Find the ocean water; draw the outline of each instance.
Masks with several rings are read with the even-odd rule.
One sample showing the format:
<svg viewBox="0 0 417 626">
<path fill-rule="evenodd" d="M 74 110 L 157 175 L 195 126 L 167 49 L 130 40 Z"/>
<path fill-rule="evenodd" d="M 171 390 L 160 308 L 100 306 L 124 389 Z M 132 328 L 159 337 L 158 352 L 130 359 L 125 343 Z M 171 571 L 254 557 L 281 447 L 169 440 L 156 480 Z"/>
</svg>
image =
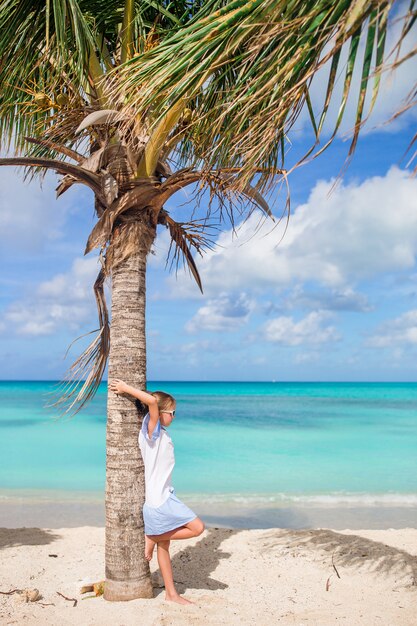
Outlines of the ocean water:
<svg viewBox="0 0 417 626">
<path fill-rule="evenodd" d="M 220 505 L 233 502 L 241 506 L 326 505 L 380 505 L 417 506 L 417 383 L 307 383 L 151 382 L 147 387 L 171 392 L 177 399 L 177 416 L 169 430 L 175 446 L 176 464 L 173 481 L 178 494 L 193 500 Z M 105 482 L 105 437 L 107 384 L 103 383 L 93 401 L 73 419 L 54 420 L 54 412 L 44 408 L 55 382 L 1 382 L 0 389 L 0 500 L 17 493 L 36 494 L 41 499 L 46 492 L 63 497 L 76 493 L 87 500 L 102 499 Z"/>
</svg>

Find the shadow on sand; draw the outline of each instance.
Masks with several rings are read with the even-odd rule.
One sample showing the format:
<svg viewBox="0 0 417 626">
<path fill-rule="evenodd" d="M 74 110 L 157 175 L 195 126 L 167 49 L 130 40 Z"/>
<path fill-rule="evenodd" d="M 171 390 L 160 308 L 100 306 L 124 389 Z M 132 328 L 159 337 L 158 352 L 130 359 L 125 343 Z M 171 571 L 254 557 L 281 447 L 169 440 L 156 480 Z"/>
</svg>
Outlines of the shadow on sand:
<svg viewBox="0 0 417 626">
<path fill-rule="evenodd" d="M 380 577 L 394 576 L 400 585 L 417 591 L 417 557 L 404 550 L 354 534 L 349 535 L 326 529 L 297 530 L 291 529 L 271 529 L 262 531 L 256 536 L 246 537 L 253 547 L 254 559 L 256 554 L 268 553 L 278 559 L 289 554 L 297 558 L 327 562 L 329 567 L 329 576 L 337 576 L 335 566 L 341 578 L 349 576 L 349 571 L 365 569 Z M 206 535 L 192 547 L 186 547 L 172 557 L 174 578 L 178 591 L 182 594 L 188 589 L 204 589 L 209 590 L 226 589 L 229 585 L 225 582 L 211 577 L 221 560 L 232 557 L 231 553 L 222 550 L 221 545 L 227 538 L 245 531 L 220 528 L 209 528 Z M 159 594 L 163 588 L 160 578 L 155 584 L 155 594 Z"/>
<path fill-rule="evenodd" d="M 401 549 L 357 535 L 346 535 L 328 529 L 308 530 L 283 530 L 266 531 L 262 538 L 262 547 L 259 551 L 273 551 L 279 559 L 280 554 L 291 552 L 294 556 L 309 557 L 321 555 L 329 560 L 329 564 L 335 574 L 332 563 L 335 565 L 341 577 L 348 574 L 341 568 L 352 568 L 358 570 L 365 568 L 375 574 L 384 576 L 395 575 L 400 580 L 408 581 L 408 586 L 417 588 L 417 557 Z"/>
<path fill-rule="evenodd" d="M 27 545 L 46 545 L 52 543 L 62 536 L 55 534 L 51 531 L 38 528 L 0 528 L 0 549 Z"/>
<path fill-rule="evenodd" d="M 221 581 L 211 578 L 211 574 L 217 567 L 221 560 L 229 558 L 231 554 L 222 550 L 220 546 L 227 539 L 239 531 L 227 529 L 210 528 L 197 544 L 193 546 L 186 547 L 172 557 L 172 564 L 175 582 L 177 589 L 180 594 L 184 593 L 188 589 L 199 589 L 212 590 L 225 589 L 229 586 Z M 161 593 L 163 589 L 160 579 L 155 579 L 155 595 Z"/>
</svg>

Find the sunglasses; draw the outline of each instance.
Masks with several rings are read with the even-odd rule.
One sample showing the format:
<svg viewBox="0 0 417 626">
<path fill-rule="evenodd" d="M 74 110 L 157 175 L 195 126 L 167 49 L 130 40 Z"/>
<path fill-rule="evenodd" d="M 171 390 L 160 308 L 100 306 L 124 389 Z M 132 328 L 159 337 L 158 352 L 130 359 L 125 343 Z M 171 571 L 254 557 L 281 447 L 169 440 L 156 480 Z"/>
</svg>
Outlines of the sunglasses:
<svg viewBox="0 0 417 626">
<path fill-rule="evenodd" d="M 168 411 L 169 410 L 164 410 L 160 412 L 165 413 L 173 414 L 172 415 L 174 418 L 175 416 L 176 410 Z"/>
</svg>

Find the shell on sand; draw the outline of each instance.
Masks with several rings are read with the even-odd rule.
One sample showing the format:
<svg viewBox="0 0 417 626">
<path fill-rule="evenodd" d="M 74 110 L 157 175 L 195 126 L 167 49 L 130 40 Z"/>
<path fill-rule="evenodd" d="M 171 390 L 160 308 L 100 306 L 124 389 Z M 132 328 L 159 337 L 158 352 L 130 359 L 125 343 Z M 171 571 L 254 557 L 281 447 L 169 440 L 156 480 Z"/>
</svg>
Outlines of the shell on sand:
<svg viewBox="0 0 417 626">
<path fill-rule="evenodd" d="M 41 599 L 41 595 L 38 589 L 24 589 L 22 590 L 18 590 L 15 597 L 17 602 L 20 603 L 35 602 Z"/>
</svg>

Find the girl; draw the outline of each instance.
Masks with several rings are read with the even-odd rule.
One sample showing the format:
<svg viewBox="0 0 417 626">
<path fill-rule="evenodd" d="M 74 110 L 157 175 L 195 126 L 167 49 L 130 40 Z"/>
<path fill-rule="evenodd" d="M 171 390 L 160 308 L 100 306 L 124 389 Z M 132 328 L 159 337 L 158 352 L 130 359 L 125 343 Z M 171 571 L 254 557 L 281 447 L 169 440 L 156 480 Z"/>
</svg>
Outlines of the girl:
<svg viewBox="0 0 417 626">
<path fill-rule="evenodd" d="M 155 545 L 157 545 L 157 557 L 165 588 L 165 599 L 182 604 L 191 604 L 191 602 L 178 594 L 174 585 L 169 549 L 170 540 L 191 538 L 201 535 L 205 527 L 201 519 L 177 497 L 171 483 L 172 472 L 175 464 L 173 443 L 166 429 L 170 426 L 175 417 L 176 407 L 175 399 L 170 395 L 160 391 L 150 393 L 133 388 L 120 379 L 113 379 L 109 384 L 109 389 L 117 394 L 129 394 L 148 406 L 149 410 L 144 418 L 139 435 L 139 444 L 145 468 L 145 503 L 143 507 L 143 515 L 145 526 L 145 559 L 151 561 Z"/>
</svg>

